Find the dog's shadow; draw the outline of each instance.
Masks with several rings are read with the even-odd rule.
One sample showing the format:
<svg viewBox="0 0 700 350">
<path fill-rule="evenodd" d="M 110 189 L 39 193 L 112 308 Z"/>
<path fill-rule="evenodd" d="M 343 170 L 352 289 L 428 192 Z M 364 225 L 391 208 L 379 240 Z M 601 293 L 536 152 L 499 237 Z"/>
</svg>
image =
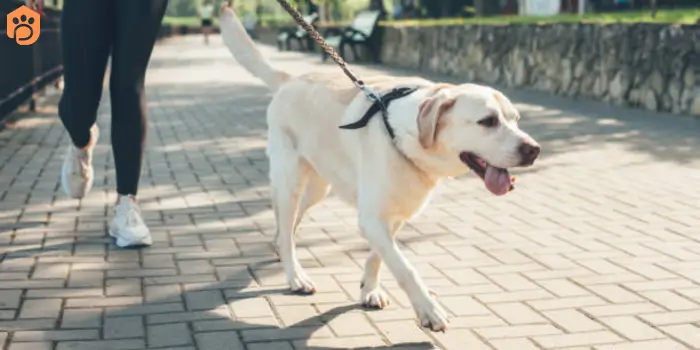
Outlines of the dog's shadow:
<svg viewBox="0 0 700 350">
<path fill-rule="evenodd" d="M 257 256 L 256 261 L 241 257 L 241 263 L 229 274 L 220 276 L 219 281 L 211 283 L 193 283 L 181 292 L 145 299 L 143 303 L 107 308 L 104 315 L 86 313 L 80 319 L 71 321 L 83 324 L 101 324 L 103 328 L 107 319 L 114 317 L 145 315 L 147 328 L 176 324 L 189 323 L 188 329 L 193 331 L 187 343 L 169 344 L 173 347 L 184 346 L 193 346 L 197 348 L 209 348 L 215 343 L 218 349 L 232 349 L 245 348 L 249 344 L 278 346 L 283 342 L 298 350 L 321 350 L 344 349 L 367 350 L 393 349 L 402 350 L 419 350 L 438 349 L 438 346 L 430 342 L 413 342 L 387 345 L 378 345 L 383 337 L 378 330 L 373 334 L 367 334 L 367 339 L 356 339 L 352 337 L 319 336 L 315 333 L 330 331 L 329 324 L 338 317 L 346 313 L 360 311 L 363 307 L 356 303 L 337 306 L 293 324 L 280 325 L 278 320 L 273 323 L 261 322 L 261 318 L 242 318 L 234 316 L 236 308 L 230 305 L 248 299 L 264 299 L 268 304 L 273 305 L 268 298 L 277 295 L 291 296 L 302 299 L 307 297 L 292 293 L 285 287 L 263 287 L 253 270 L 262 268 L 266 270 L 280 261 L 276 258 Z M 224 303 L 211 303 L 209 308 L 204 310 L 190 307 L 187 294 L 200 292 L 225 301 Z M 68 348 L 86 346 L 90 349 L 90 341 L 61 341 L 63 347 Z M 144 280 L 146 297 L 150 286 L 166 283 L 172 285 L 172 281 L 158 281 L 158 277 Z M 163 307 L 164 311 L 157 313 L 143 312 L 150 307 Z M 140 254 L 148 254 L 150 248 L 142 248 Z M 276 314 L 269 319 L 279 319 Z M 74 283 L 81 283 L 78 277 Z M 228 341 L 222 342 L 223 337 Z"/>
<path fill-rule="evenodd" d="M 363 310 L 363 307 L 359 305 L 348 305 L 337 307 L 315 316 L 307 319 L 289 327 L 292 327 L 308 329 L 308 336 L 303 337 L 308 340 L 311 336 L 314 333 L 324 326 L 333 319 L 345 313 L 357 310 Z M 366 350 L 397 349 L 395 350 L 426 350 L 437 349 L 434 345 L 428 342 L 413 342 L 409 343 L 395 344 L 393 345 L 343 348 L 343 349 Z M 308 350 L 324 350 L 341 349 L 337 347 L 322 347 L 310 346 L 307 344 L 302 345 L 304 346 L 294 348 Z"/>
</svg>

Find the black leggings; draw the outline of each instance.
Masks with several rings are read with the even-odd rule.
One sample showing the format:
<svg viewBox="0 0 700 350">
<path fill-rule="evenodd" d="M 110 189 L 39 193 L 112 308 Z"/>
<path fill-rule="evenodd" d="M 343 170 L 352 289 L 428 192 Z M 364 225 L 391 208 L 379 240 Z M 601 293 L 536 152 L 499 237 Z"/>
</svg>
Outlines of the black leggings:
<svg viewBox="0 0 700 350">
<path fill-rule="evenodd" d="M 59 105 L 59 115 L 75 146 L 82 148 L 89 143 L 91 127 L 96 121 L 108 59 L 111 53 L 110 95 L 111 99 L 111 135 L 117 182 L 117 192 L 122 195 L 136 195 L 141 171 L 147 124 L 146 101 L 144 91 L 145 74 L 168 0 L 64 0 L 61 22 L 61 37 L 65 86 Z"/>
</svg>

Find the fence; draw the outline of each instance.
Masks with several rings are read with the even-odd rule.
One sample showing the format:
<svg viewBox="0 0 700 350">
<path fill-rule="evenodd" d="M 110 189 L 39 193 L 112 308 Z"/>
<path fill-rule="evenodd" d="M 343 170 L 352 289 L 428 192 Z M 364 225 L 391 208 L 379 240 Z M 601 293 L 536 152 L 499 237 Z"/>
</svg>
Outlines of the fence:
<svg viewBox="0 0 700 350">
<path fill-rule="evenodd" d="M 41 33 L 39 38 L 34 44 L 27 46 L 18 45 L 13 39 L 9 39 L 6 34 L 7 22 L 6 15 L 21 6 L 24 2 L 13 0 L 1 0 L 0 5 L 0 56 L 0 121 L 25 102 L 29 102 L 30 111 L 35 109 L 35 99 L 38 91 L 47 85 L 57 80 L 62 75 L 62 66 L 60 46 L 60 10 L 53 8 L 44 8 L 46 16 L 41 18 Z"/>
</svg>

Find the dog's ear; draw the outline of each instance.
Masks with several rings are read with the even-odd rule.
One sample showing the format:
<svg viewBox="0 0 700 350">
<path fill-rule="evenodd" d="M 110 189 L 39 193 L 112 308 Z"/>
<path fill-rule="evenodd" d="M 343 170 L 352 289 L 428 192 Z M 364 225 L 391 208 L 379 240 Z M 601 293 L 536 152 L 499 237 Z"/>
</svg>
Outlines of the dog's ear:
<svg viewBox="0 0 700 350">
<path fill-rule="evenodd" d="M 419 140 L 423 148 L 428 149 L 432 147 L 435 141 L 439 127 L 439 123 L 442 116 L 454 106 L 456 99 L 452 98 L 436 97 L 430 97 L 422 102 L 419 107 L 418 120 Z"/>
</svg>

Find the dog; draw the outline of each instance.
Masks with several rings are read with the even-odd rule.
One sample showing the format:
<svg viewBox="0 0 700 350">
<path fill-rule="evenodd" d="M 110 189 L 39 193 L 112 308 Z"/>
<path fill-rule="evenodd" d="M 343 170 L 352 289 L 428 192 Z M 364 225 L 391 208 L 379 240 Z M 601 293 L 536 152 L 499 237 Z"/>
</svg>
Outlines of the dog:
<svg viewBox="0 0 700 350">
<path fill-rule="evenodd" d="M 416 216 L 428 203 L 432 193 L 442 179 L 456 177 L 472 171 L 482 178 L 487 189 L 495 195 L 504 195 L 510 191 L 513 180 L 506 169 L 531 166 L 539 156 L 541 147 L 533 138 L 518 127 L 519 113 L 506 96 L 493 88 L 475 84 L 454 85 L 434 82 L 418 77 L 375 76 L 364 81 L 368 89 L 381 95 L 398 88 L 410 88 L 416 90 L 390 103 L 386 126 L 378 116 L 370 120 L 365 127 L 355 130 L 342 130 L 339 126 L 356 122 L 373 104 L 351 81 L 341 74 L 311 73 L 295 77 L 270 65 L 247 34 L 236 14 L 230 7 L 224 6 L 220 13 L 220 28 L 224 44 L 241 65 L 265 84 L 274 93 L 267 110 L 269 174 L 272 202 L 277 228 L 276 247 L 291 291 L 302 294 L 313 294 L 317 289 L 298 261 L 294 239 L 295 231 L 307 210 L 324 199 L 332 188 L 345 201 L 357 208 L 359 228 L 371 247 L 362 278 L 360 302 L 369 308 L 383 308 L 389 303 L 388 296 L 381 290 L 379 271 L 383 261 L 407 295 L 422 326 L 433 331 L 444 331 L 447 326 L 447 314 L 394 242 L 395 236 L 405 222 Z"/>
</svg>

